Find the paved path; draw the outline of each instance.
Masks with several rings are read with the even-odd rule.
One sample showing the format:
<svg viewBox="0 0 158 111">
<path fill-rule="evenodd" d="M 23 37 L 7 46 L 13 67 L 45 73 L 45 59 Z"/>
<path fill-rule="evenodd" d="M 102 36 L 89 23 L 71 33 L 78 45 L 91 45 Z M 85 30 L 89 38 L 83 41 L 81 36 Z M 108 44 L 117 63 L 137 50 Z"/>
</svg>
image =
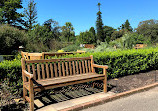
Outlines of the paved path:
<svg viewBox="0 0 158 111">
<path fill-rule="evenodd" d="M 82 111 L 158 111 L 158 87 L 154 87 L 156 88 L 151 89 L 148 91 L 143 92 L 132 95 L 122 98 L 115 100 L 111 102 L 105 103 L 104 104 L 93 107 L 87 108 L 89 109 L 85 109 Z"/>
</svg>

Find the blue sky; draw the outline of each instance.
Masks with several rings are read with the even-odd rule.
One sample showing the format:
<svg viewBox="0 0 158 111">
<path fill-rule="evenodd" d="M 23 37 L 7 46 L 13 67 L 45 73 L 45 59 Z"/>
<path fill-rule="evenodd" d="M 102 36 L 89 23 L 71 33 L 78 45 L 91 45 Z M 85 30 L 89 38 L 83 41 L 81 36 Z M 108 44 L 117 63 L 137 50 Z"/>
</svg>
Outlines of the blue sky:
<svg viewBox="0 0 158 111">
<path fill-rule="evenodd" d="M 75 34 L 77 35 L 81 32 L 88 30 L 91 26 L 95 27 L 96 20 L 97 18 L 96 14 L 98 11 L 97 3 L 100 2 L 101 6 L 102 18 L 104 25 L 110 26 L 114 28 L 117 28 L 128 19 L 132 27 L 135 28 L 137 27 L 139 22 L 142 21 L 152 19 L 158 19 L 158 0 L 35 0 L 38 14 L 38 18 L 37 20 L 41 25 L 47 20 L 52 18 L 54 20 L 58 22 L 60 26 L 62 26 L 67 22 L 71 22 L 73 26 L 75 29 Z M 26 7 L 28 0 L 23 0 L 24 4 L 23 6 Z"/>
</svg>

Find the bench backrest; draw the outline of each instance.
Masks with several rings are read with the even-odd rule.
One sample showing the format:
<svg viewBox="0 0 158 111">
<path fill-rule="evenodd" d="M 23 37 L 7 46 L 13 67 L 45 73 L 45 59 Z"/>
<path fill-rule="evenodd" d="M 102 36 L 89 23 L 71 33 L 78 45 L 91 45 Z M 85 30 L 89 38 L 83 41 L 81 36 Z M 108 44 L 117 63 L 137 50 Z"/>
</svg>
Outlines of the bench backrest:
<svg viewBox="0 0 158 111">
<path fill-rule="evenodd" d="M 36 80 L 47 79 L 52 78 L 65 76 L 69 76 L 77 74 L 91 73 L 92 71 L 93 56 L 89 56 L 91 57 L 72 58 L 53 59 L 37 60 L 24 60 L 26 59 L 22 58 L 22 69 L 24 69 L 30 73 L 32 73 L 34 75 L 34 79 Z"/>
<path fill-rule="evenodd" d="M 47 58 L 51 56 L 55 56 L 59 57 L 60 56 L 74 54 L 72 55 L 79 53 L 85 53 L 85 51 L 80 52 L 82 51 L 78 52 L 59 52 L 61 53 L 57 52 L 49 52 L 35 53 L 30 53 L 21 51 L 22 58 L 25 58 L 27 60 L 36 60 L 43 59 Z"/>
<path fill-rule="evenodd" d="M 21 51 L 22 58 L 26 59 L 27 60 L 36 60 L 43 59 L 43 53 L 30 53 Z"/>
</svg>

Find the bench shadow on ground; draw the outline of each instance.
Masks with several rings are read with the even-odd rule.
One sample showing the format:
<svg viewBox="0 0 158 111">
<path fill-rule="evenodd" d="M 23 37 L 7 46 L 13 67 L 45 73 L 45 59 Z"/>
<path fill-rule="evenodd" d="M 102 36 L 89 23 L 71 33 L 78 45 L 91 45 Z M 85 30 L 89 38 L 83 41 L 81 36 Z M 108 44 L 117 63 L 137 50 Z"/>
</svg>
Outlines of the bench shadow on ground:
<svg viewBox="0 0 158 111">
<path fill-rule="evenodd" d="M 57 88 L 52 90 L 48 90 L 37 93 L 35 93 L 35 99 L 33 100 L 40 102 L 40 105 L 35 103 L 35 110 L 37 110 L 49 105 L 53 104 L 58 103 L 69 100 L 86 96 L 103 92 L 103 86 L 102 82 L 98 81 L 98 82 L 87 84 L 87 83 L 75 85 L 68 86 L 60 88 Z M 0 108 L 1 111 L 21 111 L 28 110 L 29 105 L 24 103 L 25 102 L 21 100 L 20 103 L 14 103 L 6 105 Z M 108 85 L 107 90 L 110 91 L 114 88 L 117 86 L 112 85 Z"/>
<path fill-rule="evenodd" d="M 71 86 L 61 89 L 56 89 L 59 91 L 53 92 L 56 90 L 44 92 L 37 93 L 35 97 L 35 101 L 40 101 L 40 105 L 42 102 L 42 106 L 38 106 L 35 102 L 35 109 L 37 110 L 46 106 L 57 103 L 73 99 L 82 97 L 98 93 L 103 92 L 103 84 L 99 83 L 95 84 L 95 86 L 90 86 L 86 84 L 79 85 L 75 85 Z M 113 88 L 117 86 L 110 85 L 109 87 L 108 85 L 108 91 L 109 91 Z"/>
</svg>

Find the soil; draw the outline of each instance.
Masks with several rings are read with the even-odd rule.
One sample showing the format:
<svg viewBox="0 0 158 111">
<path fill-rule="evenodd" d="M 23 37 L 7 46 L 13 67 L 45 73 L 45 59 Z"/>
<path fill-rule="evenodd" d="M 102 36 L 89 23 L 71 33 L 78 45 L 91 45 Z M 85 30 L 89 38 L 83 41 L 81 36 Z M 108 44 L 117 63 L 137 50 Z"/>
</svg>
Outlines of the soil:
<svg viewBox="0 0 158 111">
<path fill-rule="evenodd" d="M 155 82 L 156 82 L 156 79 L 158 82 L 158 72 L 156 71 L 149 71 L 151 72 L 142 73 L 131 75 L 126 76 L 118 78 L 108 80 L 108 90 L 116 93 L 124 92 L 130 90 L 141 87 L 151 84 Z"/>
</svg>

